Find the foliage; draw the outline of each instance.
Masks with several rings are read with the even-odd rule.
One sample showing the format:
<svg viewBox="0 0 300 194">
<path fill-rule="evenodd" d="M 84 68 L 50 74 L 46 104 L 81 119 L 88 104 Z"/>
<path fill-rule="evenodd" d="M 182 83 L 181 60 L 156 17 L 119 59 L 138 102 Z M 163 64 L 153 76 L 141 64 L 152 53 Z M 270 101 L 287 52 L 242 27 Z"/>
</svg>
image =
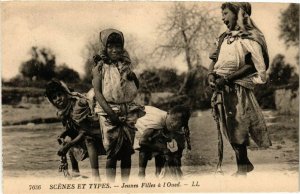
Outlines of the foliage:
<svg viewBox="0 0 300 194">
<path fill-rule="evenodd" d="M 92 68 L 93 68 L 95 64 L 93 58 L 99 51 L 100 47 L 99 43 L 98 34 L 95 33 L 93 37 L 87 42 L 84 49 L 83 56 L 85 58 L 84 69 L 84 74 L 83 81 L 86 83 L 91 83 L 92 79 Z"/>
<path fill-rule="evenodd" d="M 38 72 L 39 70 L 42 66 L 42 64 L 36 60 L 34 59 L 32 59 L 22 63 L 20 67 L 20 72 L 23 76 L 28 78 L 33 79 L 33 77 L 37 77 L 38 76 Z"/>
<path fill-rule="evenodd" d="M 43 80 L 35 81 L 37 80 L 32 80 L 29 78 L 23 77 L 22 75 L 18 75 L 14 77 L 7 81 L 5 81 L 3 82 L 3 86 L 16 87 L 30 87 L 43 88 L 47 82 L 48 81 Z"/>
<path fill-rule="evenodd" d="M 269 79 L 272 85 L 275 86 L 285 85 L 291 82 L 290 81 L 290 80 L 294 72 L 294 67 L 290 66 L 292 65 L 286 63 L 284 59 L 285 57 L 281 54 L 279 54 L 275 56 L 271 65 L 270 73 L 269 75 Z"/>
<path fill-rule="evenodd" d="M 139 78 L 140 86 L 140 91 L 143 92 L 155 92 L 159 85 L 160 81 L 160 79 L 155 70 L 145 70 L 140 74 Z"/>
<path fill-rule="evenodd" d="M 187 104 L 194 109 L 199 108 L 201 109 L 210 107 L 210 94 L 208 90 L 206 90 L 207 86 L 206 79 L 207 69 L 201 66 L 197 66 L 192 69 L 188 74 L 184 73 L 178 75 L 175 69 L 170 68 L 166 68 L 146 70 L 142 72 L 139 79 L 141 84 L 140 92 L 170 92 L 175 95 L 168 97 L 165 99 L 160 99 L 155 105 L 161 108 L 166 108 L 171 106 L 177 103 L 183 104 Z M 185 78 L 188 77 L 187 82 L 183 83 Z M 184 87 L 180 89 L 180 88 L 183 85 Z"/>
<path fill-rule="evenodd" d="M 274 58 L 271 64 L 268 82 L 266 84 L 257 86 L 254 91 L 256 96 L 259 103 L 262 108 L 269 108 L 274 109 L 276 108 L 275 101 L 275 90 L 279 88 L 290 88 L 294 90 L 298 89 L 299 83 L 299 77 L 295 72 L 294 67 L 293 67 L 289 64 L 286 63 L 284 59 L 285 57 L 281 54 L 277 54 Z"/>
<path fill-rule="evenodd" d="M 157 75 L 159 76 L 160 80 L 160 86 L 164 91 L 168 89 L 168 87 L 170 91 L 174 91 L 174 92 L 178 91 L 180 84 L 181 82 L 182 84 L 182 80 L 180 80 L 177 74 L 177 73 L 176 69 L 172 68 L 162 68 L 158 70 L 157 71 Z"/>
<path fill-rule="evenodd" d="M 201 52 L 207 52 L 211 47 L 220 30 L 220 18 L 216 18 L 214 15 L 214 10 L 207 7 L 201 6 L 195 3 L 191 4 L 176 2 L 173 7 L 169 11 L 163 23 L 159 26 L 159 30 L 164 37 L 164 42 L 156 48 L 154 53 L 158 53 L 161 57 L 165 57 L 171 55 L 175 56 L 184 55 L 189 71 L 194 66 L 201 63 Z"/>
<path fill-rule="evenodd" d="M 161 58 L 183 56 L 186 64 L 188 68 L 188 72 L 177 77 L 177 82 L 170 80 L 170 84 L 175 86 L 172 89 L 176 94 L 173 99 L 185 99 L 178 96 L 186 96 L 189 102 L 189 105 L 193 108 L 206 108 L 210 106 L 210 97 L 207 91 L 206 79 L 207 69 L 201 66 L 203 64 L 202 59 L 213 47 L 215 39 L 218 35 L 221 26 L 220 19 L 215 16 L 215 8 L 211 9 L 208 5 L 201 6 L 204 4 L 176 2 L 167 14 L 161 25 L 159 27 L 159 31 L 163 36 L 163 40 L 159 46 L 155 49 L 153 53 Z"/>
<path fill-rule="evenodd" d="M 198 65 L 189 70 L 179 91 L 178 90 L 178 94 L 186 94 L 189 98 L 190 102 L 190 106 L 196 108 L 206 108 L 210 107 L 210 103 L 211 91 L 208 90 L 208 85 L 206 79 L 208 70 L 204 67 Z"/>
<path fill-rule="evenodd" d="M 56 76 L 55 77 L 65 82 L 71 83 L 75 83 L 80 81 L 79 73 L 74 70 L 70 68 L 65 64 L 63 64 L 61 65 L 57 67 L 56 66 L 55 72 Z"/>
<path fill-rule="evenodd" d="M 255 87 L 254 92 L 254 93 L 259 104 L 262 109 L 274 109 L 276 108 L 275 101 L 275 90 L 272 86 L 269 80 L 266 84 L 258 85 Z"/>
<path fill-rule="evenodd" d="M 158 69 L 155 68 L 151 69 L 145 70 L 140 74 L 140 78 L 139 78 L 142 91 L 143 90 L 153 92 L 174 92 L 178 91 L 180 84 L 182 81 L 181 77 L 177 75 L 176 69 L 172 68 L 162 68 Z"/>
<path fill-rule="evenodd" d="M 66 82 L 72 83 L 81 81 L 78 72 L 70 68 L 65 64 L 60 65 L 56 67 L 56 58 L 54 54 L 51 50 L 52 49 L 46 48 L 32 47 L 30 51 L 31 55 L 31 59 L 28 60 L 22 63 L 20 67 L 20 74 L 10 80 L 11 85 L 15 83 L 18 85 L 25 81 L 25 85 L 36 85 L 31 81 L 36 81 L 40 82 L 44 80 L 44 81 L 48 81 L 55 77 Z"/>
<path fill-rule="evenodd" d="M 30 51 L 31 53 L 31 59 L 22 63 L 20 67 L 20 73 L 26 78 L 28 78 L 32 80 L 36 79 L 39 80 L 49 80 L 55 76 L 55 74 L 54 70 L 56 66 L 56 60 L 55 56 L 52 51 L 48 48 L 44 48 L 32 47 Z"/>
<path fill-rule="evenodd" d="M 286 10 L 281 13 L 279 28 L 280 28 L 280 38 L 282 38 L 285 42 L 285 43 L 289 48 L 289 46 L 293 46 L 298 47 L 299 45 L 299 7 L 300 5 L 295 3 L 291 3 Z"/>
<path fill-rule="evenodd" d="M 28 78 L 32 80 L 49 80 L 54 77 L 55 73 L 54 71 L 56 64 L 56 60 L 55 56 L 51 50 L 47 48 L 44 48 L 32 47 L 30 51 L 31 53 L 31 59 L 22 63 L 20 67 L 20 73 L 26 78 Z"/>
</svg>

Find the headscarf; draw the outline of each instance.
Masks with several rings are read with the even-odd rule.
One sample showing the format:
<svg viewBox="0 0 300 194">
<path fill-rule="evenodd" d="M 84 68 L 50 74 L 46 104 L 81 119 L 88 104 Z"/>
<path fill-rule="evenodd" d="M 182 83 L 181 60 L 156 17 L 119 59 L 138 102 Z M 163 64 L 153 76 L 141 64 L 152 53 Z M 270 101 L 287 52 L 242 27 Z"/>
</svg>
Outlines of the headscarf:
<svg viewBox="0 0 300 194">
<path fill-rule="evenodd" d="M 58 109 L 57 114 L 58 118 L 65 118 L 63 117 L 68 116 L 72 108 L 74 112 L 73 117 L 73 119 L 77 122 L 79 122 L 87 116 L 91 114 L 88 103 L 87 98 L 83 95 L 77 92 L 71 92 L 70 90 L 64 82 L 54 79 L 47 84 L 46 89 L 46 95 L 49 101 L 53 104 L 52 96 L 51 95 L 55 92 L 61 91 L 67 94 L 69 101 L 65 108 L 61 109 Z"/>
<path fill-rule="evenodd" d="M 122 32 L 114 29 L 108 29 L 101 31 L 99 35 L 100 45 L 100 49 L 99 53 L 100 57 L 103 61 L 107 63 L 111 63 L 107 55 L 106 51 L 107 43 L 109 36 L 113 34 L 114 33 L 118 34 L 121 38 L 121 42 L 123 49 L 123 51 L 122 56 L 120 60 L 123 62 L 128 63 L 130 64 L 131 62 L 128 52 L 124 49 L 124 37 Z"/>
<path fill-rule="evenodd" d="M 55 92 L 56 92 L 60 91 L 65 93 L 71 98 L 86 98 L 85 96 L 77 92 L 71 92 L 70 90 L 64 82 L 56 79 L 52 79 L 51 81 L 47 83 L 45 94 L 48 99 L 52 104 L 53 102 L 52 97 L 51 95 Z"/>
<path fill-rule="evenodd" d="M 210 55 L 211 59 L 216 62 L 217 61 L 221 45 L 223 41 L 228 34 L 232 34 L 234 36 L 239 36 L 243 39 L 249 39 L 255 41 L 262 47 L 262 51 L 265 65 L 267 70 L 269 66 L 269 58 L 267 46 L 264 35 L 263 34 L 259 28 L 258 28 L 250 17 L 252 12 L 251 5 L 249 2 L 229 2 L 225 4 L 229 4 L 234 7 L 238 10 L 237 17 L 237 26 L 238 30 L 237 33 L 233 33 L 233 32 L 229 30 L 224 33 L 219 37 L 217 50 Z"/>
<path fill-rule="evenodd" d="M 239 32 L 238 34 L 241 38 L 245 39 L 249 39 L 255 41 L 261 45 L 263 53 L 264 61 L 267 69 L 269 66 L 269 58 L 267 46 L 264 35 L 263 34 L 260 29 L 256 26 L 254 22 L 250 17 L 252 12 L 251 5 L 249 2 L 231 2 L 230 4 L 234 7 L 236 7 L 239 11 L 238 10 L 237 20 L 237 24 L 239 28 Z"/>
</svg>

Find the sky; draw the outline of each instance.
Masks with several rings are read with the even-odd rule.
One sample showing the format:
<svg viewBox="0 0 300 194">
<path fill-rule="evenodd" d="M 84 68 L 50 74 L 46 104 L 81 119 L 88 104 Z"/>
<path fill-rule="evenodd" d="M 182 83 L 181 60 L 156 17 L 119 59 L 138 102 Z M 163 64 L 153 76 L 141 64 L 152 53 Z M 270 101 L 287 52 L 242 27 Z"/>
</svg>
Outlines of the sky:
<svg viewBox="0 0 300 194">
<path fill-rule="evenodd" d="M 70 2 L 7 2 L 1 3 L 1 55 L 2 77 L 7 80 L 18 74 L 20 64 L 30 58 L 29 50 L 32 46 L 47 47 L 51 49 L 56 56 L 57 61 L 57 65 L 65 63 L 83 75 L 85 58 L 83 53 L 86 44 L 93 36 L 97 35 L 100 29 L 109 28 L 115 28 L 121 30 L 124 34 L 126 42 L 126 36 L 134 37 L 138 43 L 150 49 L 154 48 L 155 44 L 159 42 L 157 31 L 157 27 L 162 21 L 165 16 L 165 12 L 171 7 L 173 2 Z M 296 49 L 287 49 L 282 40 L 278 40 L 279 32 L 278 28 L 280 12 L 288 7 L 288 3 L 252 3 L 252 13 L 251 17 L 265 35 L 268 46 L 271 60 L 278 53 L 285 54 L 287 62 L 295 64 Z M 179 72 L 187 71 L 187 67 L 182 61 L 174 63 Z M 220 2 L 214 2 L 209 6 L 220 8 Z M 215 13 L 221 18 L 221 10 Z M 203 65 L 208 66 L 208 61 Z M 158 66 L 164 66 L 163 62 Z"/>
</svg>

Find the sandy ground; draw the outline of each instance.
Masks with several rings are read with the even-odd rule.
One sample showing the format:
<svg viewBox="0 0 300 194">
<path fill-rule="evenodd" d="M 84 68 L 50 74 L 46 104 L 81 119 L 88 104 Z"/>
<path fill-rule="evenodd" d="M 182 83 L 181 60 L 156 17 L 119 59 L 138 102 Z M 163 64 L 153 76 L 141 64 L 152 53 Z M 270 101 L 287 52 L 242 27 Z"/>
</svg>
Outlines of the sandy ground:
<svg viewBox="0 0 300 194">
<path fill-rule="evenodd" d="M 209 110 L 205 111 L 195 111 L 190 122 L 192 150 L 191 152 L 184 151 L 183 166 L 184 178 L 182 184 L 185 180 L 189 186 L 180 188 L 185 191 L 190 188 L 190 180 L 195 180 L 200 181 L 202 186 L 199 191 L 294 191 L 298 190 L 299 145 L 298 140 L 299 119 L 297 115 L 293 116 L 283 116 L 278 115 L 273 111 L 264 111 L 264 115 L 267 122 L 273 145 L 268 149 L 263 150 L 259 149 L 254 145 L 250 146 L 248 153 L 250 159 L 255 166 L 255 170 L 247 175 L 247 179 L 238 180 L 231 176 L 236 170 L 234 153 L 226 140 L 224 142 L 224 146 L 223 175 L 214 174 L 217 162 L 217 133 L 215 123 Z M 28 108 L 13 108 L 10 106 L 2 106 L 3 110 L 2 115 L 3 122 L 12 123 L 22 119 L 26 120 L 35 117 L 53 117 L 55 114 L 52 109 L 40 106 L 41 107 L 32 106 Z M 12 184 L 12 182 L 24 180 L 25 176 L 34 180 L 39 179 L 46 181 L 50 178 L 66 181 L 61 174 L 56 171 L 46 169 L 46 166 L 44 170 L 34 171 L 27 170 L 23 171 L 10 169 L 4 169 L 4 185 Z M 133 161 L 132 176 L 131 180 L 134 180 L 138 172 L 138 154 L 134 154 L 132 160 Z M 154 181 L 154 161 L 150 161 L 147 171 L 147 180 Z M 88 160 L 80 162 L 81 174 L 88 176 L 90 173 Z M 100 173 L 104 175 L 105 171 L 104 167 L 105 163 L 105 157 L 100 157 Z M 81 177 L 78 181 L 84 181 L 85 179 Z M 244 181 L 247 186 L 242 186 Z M 105 181 L 105 175 L 101 180 Z M 234 186 L 238 182 L 239 187 Z M 11 128 L 11 125 L 5 128 Z M 191 190 L 195 192 L 199 190 Z M 182 192 L 182 190 L 176 190 Z"/>
</svg>

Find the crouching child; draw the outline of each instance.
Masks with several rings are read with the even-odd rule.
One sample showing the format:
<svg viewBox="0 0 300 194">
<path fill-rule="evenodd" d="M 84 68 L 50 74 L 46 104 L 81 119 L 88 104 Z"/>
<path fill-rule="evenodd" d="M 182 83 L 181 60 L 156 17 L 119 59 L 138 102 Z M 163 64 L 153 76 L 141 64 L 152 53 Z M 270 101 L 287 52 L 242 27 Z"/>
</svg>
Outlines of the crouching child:
<svg viewBox="0 0 300 194">
<path fill-rule="evenodd" d="M 92 176 L 94 180 L 100 180 L 99 170 L 98 155 L 104 155 L 105 151 L 103 146 L 101 133 L 98 122 L 93 115 L 88 102 L 87 98 L 83 95 L 79 93 L 75 92 L 71 92 L 67 86 L 63 82 L 56 80 L 52 80 L 47 84 L 46 89 L 46 95 L 49 100 L 57 109 L 57 116 L 61 119 L 62 123 L 66 130 L 59 137 L 60 141 L 61 139 L 62 148 L 59 149 L 58 154 L 60 156 L 64 156 L 69 153 L 73 171 L 79 173 L 79 170 L 77 161 L 83 160 L 87 157 L 89 157 L 91 167 L 92 171 Z"/>
</svg>

